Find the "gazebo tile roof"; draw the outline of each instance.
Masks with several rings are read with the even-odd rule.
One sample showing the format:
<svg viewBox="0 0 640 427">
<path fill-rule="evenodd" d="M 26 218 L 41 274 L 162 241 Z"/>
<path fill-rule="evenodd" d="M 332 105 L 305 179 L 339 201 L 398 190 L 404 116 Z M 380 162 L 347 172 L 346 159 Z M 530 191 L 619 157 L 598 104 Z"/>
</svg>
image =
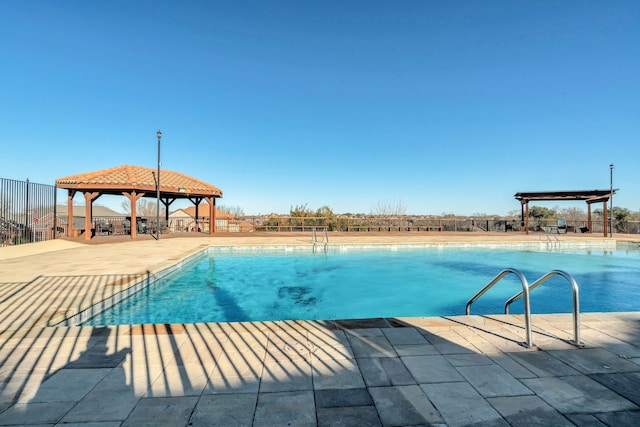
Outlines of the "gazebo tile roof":
<svg viewBox="0 0 640 427">
<path fill-rule="evenodd" d="M 62 188 L 100 189 L 102 185 L 110 188 L 119 187 L 123 190 L 137 189 L 147 191 L 156 187 L 156 169 L 129 165 L 125 165 L 86 173 L 67 176 L 56 180 L 56 185 Z M 187 194 L 222 196 L 222 191 L 215 186 L 181 173 L 161 169 L 161 193 L 183 193 Z"/>
</svg>

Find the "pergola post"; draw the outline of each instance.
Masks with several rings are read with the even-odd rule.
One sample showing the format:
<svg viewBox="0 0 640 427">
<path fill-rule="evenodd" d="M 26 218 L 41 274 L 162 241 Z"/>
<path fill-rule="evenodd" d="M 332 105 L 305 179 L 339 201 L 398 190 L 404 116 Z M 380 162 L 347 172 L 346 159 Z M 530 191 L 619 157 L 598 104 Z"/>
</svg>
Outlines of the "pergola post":
<svg viewBox="0 0 640 427">
<path fill-rule="evenodd" d="M 525 205 L 525 234 L 529 235 L 529 201 L 527 201 Z"/>
<path fill-rule="evenodd" d="M 169 232 L 169 208 L 172 203 L 176 200 L 175 198 L 169 199 L 170 198 L 166 198 L 161 200 L 165 208 L 165 226 L 166 232 Z M 160 226 L 159 223 L 158 226 Z"/>
<path fill-rule="evenodd" d="M 603 203 L 603 226 L 604 232 L 603 237 L 608 237 L 608 216 L 607 201 L 609 200 L 604 200 Z"/>
<path fill-rule="evenodd" d="M 588 233 L 591 234 L 592 232 L 592 222 L 591 207 L 591 203 L 587 203 L 588 210 L 587 219 L 587 225 Z"/>
<path fill-rule="evenodd" d="M 215 200 L 215 197 L 207 197 L 205 198 L 209 206 L 209 234 L 212 235 L 216 232 L 215 228 L 216 224 Z"/>
<path fill-rule="evenodd" d="M 73 219 L 73 199 L 76 193 L 76 190 L 69 189 L 67 199 L 67 207 L 68 211 L 67 216 L 67 237 L 73 237 L 74 224 Z"/>
<path fill-rule="evenodd" d="M 198 221 L 199 213 L 199 206 L 203 199 L 207 199 L 204 197 L 189 197 L 189 199 L 195 206 L 195 231 L 197 232 L 201 231 L 199 229 Z"/>
<path fill-rule="evenodd" d="M 136 193 L 136 191 L 133 191 L 129 193 L 123 192 L 122 194 L 129 199 L 131 206 L 131 220 L 130 229 L 132 241 L 137 239 L 137 214 L 136 209 L 137 201 L 144 196 L 145 193 Z"/>
<path fill-rule="evenodd" d="M 84 192 L 85 204 L 85 240 L 91 240 L 92 236 L 92 205 L 93 201 L 101 194 L 98 192 Z"/>
</svg>

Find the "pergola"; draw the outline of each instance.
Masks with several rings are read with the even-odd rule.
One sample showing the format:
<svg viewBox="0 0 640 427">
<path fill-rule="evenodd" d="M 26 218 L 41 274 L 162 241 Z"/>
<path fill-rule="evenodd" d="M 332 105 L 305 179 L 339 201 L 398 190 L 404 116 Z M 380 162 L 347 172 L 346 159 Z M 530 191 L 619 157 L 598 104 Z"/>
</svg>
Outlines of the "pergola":
<svg viewBox="0 0 640 427">
<path fill-rule="evenodd" d="M 618 189 L 612 189 L 608 190 L 595 190 L 573 191 L 537 192 L 522 192 L 516 193 L 514 197 L 521 202 L 522 220 L 525 225 L 525 231 L 528 235 L 529 215 L 529 201 L 586 201 L 588 208 L 587 226 L 590 234 L 592 230 L 591 207 L 592 204 L 602 202 L 603 206 L 604 237 L 607 237 L 608 233 L 606 224 L 608 223 L 608 214 L 607 203 L 612 196 L 616 193 Z"/>
<path fill-rule="evenodd" d="M 131 203 L 131 216 L 132 220 L 131 235 L 132 239 L 136 239 L 137 235 L 136 218 L 136 202 L 143 197 L 156 198 L 158 193 L 156 174 L 156 169 L 137 166 L 126 165 L 107 169 L 64 177 L 56 180 L 56 187 L 68 190 L 68 214 L 69 234 L 71 235 L 73 224 L 73 198 L 79 191 L 83 194 L 85 201 L 85 240 L 91 240 L 92 216 L 92 206 L 94 201 L 104 194 L 113 195 L 124 195 Z M 215 233 L 215 198 L 222 198 L 222 191 L 215 186 L 177 172 L 162 170 L 159 192 L 161 201 L 165 207 L 165 220 L 168 220 L 169 206 L 178 199 L 187 199 L 196 205 L 196 218 L 198 214 L 198 207 L 203 200 L 209 204 L 209 234 Z"/>
</svg>

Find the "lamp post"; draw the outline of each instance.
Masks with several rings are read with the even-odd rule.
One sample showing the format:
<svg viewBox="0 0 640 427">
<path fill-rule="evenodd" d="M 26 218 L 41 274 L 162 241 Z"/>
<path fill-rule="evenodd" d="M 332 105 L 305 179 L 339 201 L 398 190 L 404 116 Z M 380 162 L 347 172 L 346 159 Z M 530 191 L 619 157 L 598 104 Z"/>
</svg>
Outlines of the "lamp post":
<svg viewBox="0 0 640 427">
<path fill-rule="evenodd" d="M 612 180 L 614 165 L 612 162 L 610 165 L 610 236 L 612 239 L 613 235 L 613 183 L 612 185 L 613 179 Z"/>
<path fill-rule="evenodd" d="M 161 166 L 160 159 L 160 150 L 162 133 L 159 129 L 157 132 L 158 150 L 157 178 L 157 204 L 156 227 L 156 240 L 159 240 L 160 220 L 160 164 Z"/>
</svg>

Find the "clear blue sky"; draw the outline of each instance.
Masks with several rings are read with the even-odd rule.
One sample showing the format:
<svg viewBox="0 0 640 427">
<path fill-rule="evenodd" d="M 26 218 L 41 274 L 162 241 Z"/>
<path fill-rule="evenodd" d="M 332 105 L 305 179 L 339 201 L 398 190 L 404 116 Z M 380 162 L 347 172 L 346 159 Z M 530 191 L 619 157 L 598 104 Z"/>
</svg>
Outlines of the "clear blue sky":
<svg viewBox="0 0 640 427">
<path fill-rule="evenodd" d="M 409 214 L 503 214 L 520 208 L 513 196 L 518 191 L 609 189 L 609 164 L 614 162 L 615 205 L 640 210 L 640 1 L 187 1 L 39 1 L 3 0 L 0 6 L 0 177 L 50 183 L 64 176 L 127 164 L 157 167 L 157 129 L 162 130 L 162 168 L 184 173 L 220 187 L 225 194 L 218 204 L 242 207 L 246 214 L 288 213 L 291 206 L 306 204 L 311 210 L 327 204 L 337 213 L 369 213 L 379 202 L 400 201 Z M 119 207 L 122 202 L 100 199 L 96 202 Z"/>
</svg>

